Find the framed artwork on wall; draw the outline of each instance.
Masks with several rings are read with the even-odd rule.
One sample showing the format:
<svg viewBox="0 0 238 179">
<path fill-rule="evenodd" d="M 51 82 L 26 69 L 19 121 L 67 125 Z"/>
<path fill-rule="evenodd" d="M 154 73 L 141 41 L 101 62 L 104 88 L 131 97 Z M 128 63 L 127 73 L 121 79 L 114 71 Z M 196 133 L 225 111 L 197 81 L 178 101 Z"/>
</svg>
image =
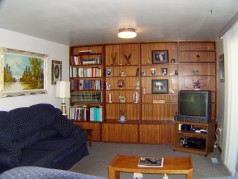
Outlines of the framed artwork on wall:
<svg viewBox="0 0 238 179">
<path fill-rule="evenodd" d="M 153 64 L 168 63 L 168 50 L 153 50 L 152 53 L 152 62 Z"/>
<path fill-rule="evenodd" d="M 61 61 L 53 60 L 52 61 L 52 67 L 51 74 L 52 72 L 51 77 L 51 83 L 52 85 L 56 85 L 57 80 L 58 81 L 61 81 L 62 79 L 62 63 Z"/>
<path fill-rule="evenodd" d="M 167 94 L 168 92 L 168 79 L 153 79 L 152 82 L 152 94 Z"/>
<path fill-rule="evenodd" d="M 47 59 L 47 55 L 43 54 L 6 48 L 0 48 L 0 74 L 1 72 L 0 79 L 0 96 L 5 97 L 25 95 L 45 93 L 46 92 L 47 72 L 46 64 Z"/>
<path fill-rule="evenodd" d="M 224 72 L 224 54 L 221 54 L 219 57 L 219 76 L 220 82 L 224 82 L 224 75 L 225 77 Z"/>
</svg>

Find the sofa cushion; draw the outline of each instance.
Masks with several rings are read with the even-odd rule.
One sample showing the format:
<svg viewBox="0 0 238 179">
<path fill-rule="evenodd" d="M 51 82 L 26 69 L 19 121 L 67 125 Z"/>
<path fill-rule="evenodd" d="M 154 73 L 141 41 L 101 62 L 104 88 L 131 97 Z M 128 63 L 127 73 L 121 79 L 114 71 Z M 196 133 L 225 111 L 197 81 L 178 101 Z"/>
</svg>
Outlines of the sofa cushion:
<svg viewBox="0 0 238 179">
<path fill-rule="evenodd" d="M 74 135 L 70 137 L 65 138 L 59 137 L 54 137 L 43 140 L 35 144 L 28 147 L 25 147 L 22 151 L 22 157 L 20 162 L 22 166 L 30 165 L 35 164 L 33 165 L 40 166 L 51 167 L 55 165 L 59 162 L 64 160 L 66 156 L 71 154 L 73 150 L 80 151 L 80 149 L 84 146 L 85 146 L 86 142 L 84 133 L 81 133 L 81 135 Z"/>
<path fill-rule="evenodd" d="M 19 141 L 18 142 L 19 148 L 21 149 L 28 146 L 32 145 L 38 142 L 48 138 L 51 137 L 53 137 L 57 135 L 57 132 L 55 130 L 51 129 L 44 129 L 46 130 L 36 132 L 34 135 L 27 137 Z"/>
<path fill-rule="evenodd" d="M 18 108 L 10 111 L 9 114 L 9 118 L 10 118 L 15 121 L 19 137 L 19 138 L 23 139 L 27 138 L 36 134 L 36 132 L 41 131 L 46 128 L 52 125 L 57 117 L 61 115 L 60 111 L 53 106 L 49 104 L 38 104 L 32 106 L 28 108 L 29 107 Z"/>
<path fill-rule="evenodd" d="M 62 115 L 62 116 L 59 117 L 55 122 L 52 127 L 62 136 L 66 137 L 72 134 L 73 131 L 77 129 L 76 128 L 79 130 L 81 130 L 81 127 L 79 126 L 74 125 L 72 121 L 69 120 L 69 119 Z"/>
</svg>

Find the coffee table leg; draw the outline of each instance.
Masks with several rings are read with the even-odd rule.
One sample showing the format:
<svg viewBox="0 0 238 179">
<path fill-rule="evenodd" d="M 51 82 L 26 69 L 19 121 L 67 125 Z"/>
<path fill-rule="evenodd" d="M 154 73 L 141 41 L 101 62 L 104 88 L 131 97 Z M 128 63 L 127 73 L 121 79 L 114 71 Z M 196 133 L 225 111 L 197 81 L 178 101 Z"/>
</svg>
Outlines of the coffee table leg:
<svg viewBox="0 0 238 179">
<path fill-rule="evenodd" d="M 186 179 L 193 179 L 193 169 L 191 169 L 188 173 Z"/>
<path fill-rule="evenodd" d="M 118 171 L 112 170 L 114 169 L 109 168 L 109 179 L 120 179 L 120 172 Z"/>
</svg>

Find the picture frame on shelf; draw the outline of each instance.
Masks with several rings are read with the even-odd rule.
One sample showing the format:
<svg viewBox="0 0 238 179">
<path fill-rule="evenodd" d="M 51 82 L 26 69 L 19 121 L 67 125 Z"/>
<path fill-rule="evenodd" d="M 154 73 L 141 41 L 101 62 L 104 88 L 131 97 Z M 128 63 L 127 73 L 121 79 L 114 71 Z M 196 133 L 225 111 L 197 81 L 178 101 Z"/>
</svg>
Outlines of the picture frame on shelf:
<svg viewBox="0 0 238 179">
<path fill-rule="evenodd" d="M 153 79 L 151 85 L 152 83 L 152 94 L 168 94 L 168 79 Z"/>
<path fill-rule="evenodd" d="M 168 68 L 161 68 L 161 71 L 162 75 L 167 75 L 168 73 Z"/>
<path fill-rule="evenodd" d="M 44 54 L 7 48 L 0 48 L 0 64 L 1 68 L 0 72 L 2 77 L 6 77 L 0 79 L 0 97 L 4 97 L 19 96 L 26 95 L 41 94 L 46 93 L 47 85 L 47 63 L 48 55 Z"/>
<path fill-rule="evenodd" d="M 152 64 L 155 64 L 168 63 L 168 50 L 153 50 L 152 53 Z"/>
<path fill-rule="evenodd" d="M 112 76 L 112 69 L 110 68 L 106 68 L 106 76 Z"/>
<path fill-rule="evenodd" d="M 51 74 L 52 72 L 51 77 L 51 83 L 52 85 L 56 85 L 56 84 L 57 81 L 61 81 L 62 79 L 62 61 L 54 60 L 52 60 L 52 69 Z"/>
</svg>

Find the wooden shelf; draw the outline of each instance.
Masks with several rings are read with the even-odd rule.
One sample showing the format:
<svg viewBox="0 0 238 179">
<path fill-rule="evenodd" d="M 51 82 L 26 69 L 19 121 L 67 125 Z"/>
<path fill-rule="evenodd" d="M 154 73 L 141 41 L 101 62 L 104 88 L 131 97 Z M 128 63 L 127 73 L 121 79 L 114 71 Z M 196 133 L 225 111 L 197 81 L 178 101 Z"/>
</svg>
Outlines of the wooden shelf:
<svg viewBox="0 0 238 179">
<path fill-rule="evenodd" d="M 72 84 L 76 84 L 82 80 L 100 80 L 100 90 L 82 90 L 82 85 L 80 90 L 71 89 L 71 94 L 79 92 L 101 92 L 101 102 L 73 102 L 72 97 L 70 103 L 73 106 L 89 105 L 90 106 L 101 106 L 103 110 L 103 121 L 99 123 L 95 121 L 96 126 L 90 126 L 97 131 L 98 138 L 94 136 L 94 140 L 100 141 L 111 142 L 141 143 L 162 144 L 173 144 L 175 140 L 178 142 L 178 136 L 190 136 L 209 138 L 210 134 L 200 134 L 175 130 L 173 115 L 178 113 L 178 94 L 179 90 L 189 90 L 193 89 L 193 80 L 201 80 L 202 83 L 201 90 L 212 90 L 211 118 L 216 120 L 216 90 L 216 55 L 215 42 L 211 41 L 167 41 L 165 42 L 148 42 L 139 43 L 133 42 L 127 43 L 74 46 L 70 47 L 70 57 L 69 62 L 72 75 L 76 77 L 70 77 Z M 168 80 L 168 94 L 152 94 L 152 79 L 164 79 Z M 71 70 L 76 70 L 80 68 L 95 68 L 101 68 L 101 76 L 93 77 L 77 77 L 78 73 Z M 168 50 L 168 56 L 167 63 L 152 63 L 152 50 Z M 82 64 L 72 65 L 71 63 L 75 56 L 77 62 L 77 56 L 87 59 L 94 59 L 101 64 Z M 174 149 L 188 152 L 192 152 L 207 155 L 211 150 L 211 145 L 205 150 L 194 150 L 181 147 L 176 143 Z M 125 112 L 126 120 L 125 122 L 118 121 L 120 117 L 120 112 Z M 124 80 L 124 88 L 119 88 L 117 84 L 120 79 Z M 135 91 L 139 96 L 138 103 L 134 103 L 134 95 Z M 86 126 L 94 122 L 80 122 L 80 125 Z M 156 74 L 151 76 L 151 68 L 155 68 Z M 167 68 L 167 75 L 163 75 L 163 68 Z M 79 51 L 88 51 L 93 52 L 80 54 Z M 112 103 L 109 103 L 109 95 L 112 99 Z M 125 103 L 119 102 L 125 99 Z M 154 99 L 159 102 L 153 102 Z"/>
<path fill-rule="evenodd" d="M 179 121 L 175 121 L 175 131 L 174 133 L 175 137 L 173 150 L 176 150 L 188 152 L 199 154 L 203 154 L 203 155 L 207 156 L 208 153 L 213 151 L 214 146 L 215 128 L 215 121 L 211 121 L 208 123 L 199 123 L 191 122 Z M 193 148 L 183 147 L 181 143 L 182 138 L 187 138 L 185 137 L 201 138 L 205 139 L 205 148 L 201 149 Z M 195 128 L 205 129 L 208 131 L 205 133 L 197 133 L 194 131 L 182 131 L 180 128 L 181 125 L 189 125 L 194 127 Z"/>
</svg>

